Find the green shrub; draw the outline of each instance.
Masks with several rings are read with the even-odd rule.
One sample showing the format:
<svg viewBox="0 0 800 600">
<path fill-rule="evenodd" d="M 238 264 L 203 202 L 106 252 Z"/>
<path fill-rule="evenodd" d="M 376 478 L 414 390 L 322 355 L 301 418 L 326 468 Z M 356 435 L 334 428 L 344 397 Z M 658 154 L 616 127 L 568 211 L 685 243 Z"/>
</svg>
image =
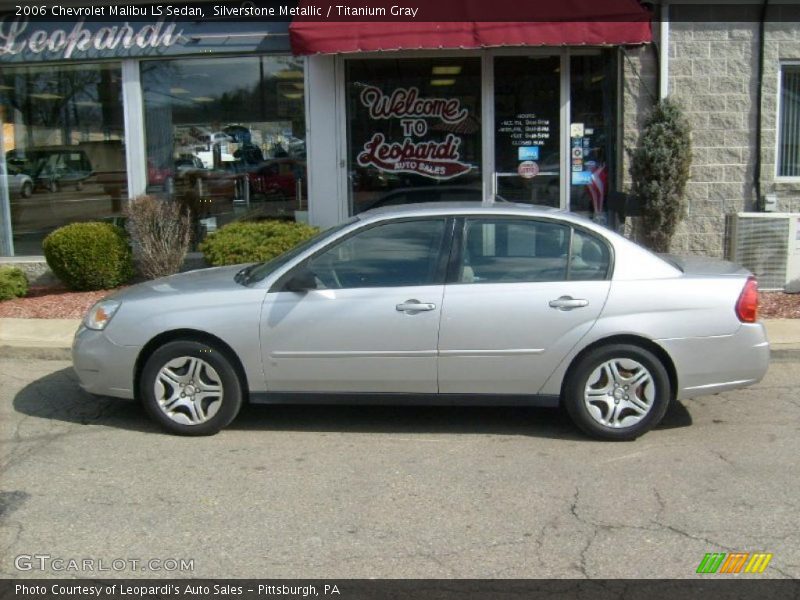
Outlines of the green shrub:
<svg viewBox="0 0 800 600">
<path fill-rule="evenodd" d="M 680 106 L 667 97 L 657 104 L 647 119 L 637 148 L 632 152 L 631 161 L 632 192 L 641 204 L 643 243 L 656 252 L 668 252 L 671 240 L 680 221 L 684 218 L 686 210 L 684 195 L 685 187 L 689 177 L 692 155 L 690 126 Z"/>
<path fill-rule="evenodd" d="M 199 246 L 209 264 L 217 266 L 269 260 L 283 253 L 316 234 L 319 229 L 300 223 L 277 221 L 262 221 L 260 222 L 242 222 L 232 223 L 209 235 Z"/>
<path fill-rule="evenodd" d="M 88 222 L 71 224 L 57 229 L 46 237 L 43 243 L 44 255 L 49 266 L 55 275 L 69 288 L 75 290 L 96 290 L 116 287 L 128 281 L 133 275 L 133 264 L 131 252 L 124 230 L 108 223 Z"/>
<path fill-rule="evenodd" d="M 28 288 L 28 282 L 26 276 L 20 269 L 13 267 L 0 267 L 0 301 L 26 296 Z"/>
</svg>

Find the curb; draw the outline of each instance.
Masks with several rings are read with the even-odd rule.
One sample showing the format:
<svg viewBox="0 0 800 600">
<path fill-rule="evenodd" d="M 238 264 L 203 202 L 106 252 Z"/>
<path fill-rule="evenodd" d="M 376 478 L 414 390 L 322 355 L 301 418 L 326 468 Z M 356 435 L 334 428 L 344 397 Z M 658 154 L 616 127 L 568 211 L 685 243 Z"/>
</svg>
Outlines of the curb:
<svg viewBox="0 0 800 600">
<path fill-rule="evenodd" d="M 0 347 L 0 359 L 20 359 L 72 361 L 71 348 L 63 347 L 38 347 L 16 346 L 4 345 Z M 794 348 L 790 349 L 775 349 L 771 350 L 770 360 L 773 362 L 789 362 L 800 361 L 800 348 Z"/>
</svg>

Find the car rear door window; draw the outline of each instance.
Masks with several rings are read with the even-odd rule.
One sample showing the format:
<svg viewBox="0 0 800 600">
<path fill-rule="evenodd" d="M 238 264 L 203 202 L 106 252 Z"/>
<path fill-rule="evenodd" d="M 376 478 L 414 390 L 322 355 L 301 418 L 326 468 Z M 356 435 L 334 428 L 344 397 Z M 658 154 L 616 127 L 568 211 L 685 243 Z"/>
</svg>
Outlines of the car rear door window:
<svg viewBox="0 0 800 600">
<path fill-rule="evenodd" d="M 432 285 L 438 283 L 439 259 L 444 238 L 446 218 L 400 221 L 375 226 L 358 232 L 332 247 L 313 257 L 307 262 L 307 267 L 327 289 L 336 289 L 371 287 L 388 287 Z"/>
<path fill-rule="evenodd" d="M 458 280 L 463 283 L 504 283 L 566 280 L 567 275 L 568 255 L 570 240 L 570 227 L 551 222 L 527 219 L 468 219 L 465 224 L 464 243 Z"/>
<path fill-rule="evenodd" d="M 569 279 L 579 281 L 606 280 L 610 265 L 610 252 L 607 244 L 596 237 L 579 229 L 574 229 L 570 258 Z"/>
</svg>

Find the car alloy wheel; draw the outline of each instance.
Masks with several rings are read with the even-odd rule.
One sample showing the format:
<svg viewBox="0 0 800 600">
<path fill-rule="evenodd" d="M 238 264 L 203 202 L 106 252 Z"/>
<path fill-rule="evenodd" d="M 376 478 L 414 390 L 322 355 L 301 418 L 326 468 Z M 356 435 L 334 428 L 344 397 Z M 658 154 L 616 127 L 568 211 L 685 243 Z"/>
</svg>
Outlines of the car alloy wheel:
<svg viewBox="0 0 800 600">
<path fill-rule="evenodd" d="M 177 423 L 185 425 L 198 425 L 206 422 L 216 414 L 223 402 L 224 394 L 220 377 L 216 370 L 204 360 L 189 356 L 183 356 L 172 360 L 160 369 L 156 378 L 153 391 L 159 407 L 166 416 Z"/>
<path fill-rule="evenodd" d="M 31 198 L 33 191 L 33 185 L 29 180 L 23 183 L 21 191 L 21 196 L 24 198 Z"/>
<path fill-rule="evenodd" d="M 631 359 L 612 359 L 601 364 L 592 372 L 587 381 L 584 394 L 584 402 L 590 416 L 601 425 L 614 428 L 622 428 L 638 424 L 652 409 L 655 397 L 655 388 L 652 375 L 641 363 Z"/>
<path fill-rule="evenodd" d="M 145 407 L 152 418 L 170 432 L 186 435 L 208 435 L 216 433 L 231 422 L 239 412 L 245 393 L 234 356 L 228 351 L 209 343 L 191 339 L 169 341 L 155 350 L 147 359 L 141 372 L 139 382 L 139 393 Z"/>
<path fill-rule="evenodd" d="M 622 343 L 611 343 L 590 350 L 573 363 L 565 379 L 562 399 L 568 413 L 576 425 L 591 436 L 609 440 L 631 440 L 650 430 L 660 422 L 666 412 L 672 395 L 669 376 L 663 363 L 653 352 L 637 345 Z"/>
</svg>

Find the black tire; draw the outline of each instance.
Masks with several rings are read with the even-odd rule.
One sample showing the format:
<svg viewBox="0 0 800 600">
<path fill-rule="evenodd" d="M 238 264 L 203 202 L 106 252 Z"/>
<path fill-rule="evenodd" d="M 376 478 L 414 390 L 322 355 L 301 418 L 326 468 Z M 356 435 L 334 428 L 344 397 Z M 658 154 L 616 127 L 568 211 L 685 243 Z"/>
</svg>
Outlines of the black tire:
<svg viewBox="0 0 800 600">
<path fill-rule="evenodd" d="M 173 433 L 190 436 L 213 435 L 232 422 L 240 410 L 243 399 L 243 385 L 233 365 L 232 359 L 224 352 L 210 344 L 189 340 L 177 340 L 165 344 L 156 350 L 147 360 L 140 376 L 140 394 L 144 405 L 150 416 L 164 428 Z M 156 380 L 160 371 L 172 361 L 183 357 L 199 359 L 210 365 L 221 383 L 222 397 L 215 413 L 208 420 L 195 424 L 180 423 L 168 416 L 156 397 Z M 189 419 L 190 412 L 179 407 L 172 413 L 185 412 Z"/>
<path fill-rule="evenodd" d="M 30 198 L 33 193 L 33 185 L 29 180 L 23 183 L 20 194 L 22 198 Z"/>
<path fill-rule="evenodd" d="M 671 397 L 671 388 L 668 374 L 660 359 L 651 352 L 638 346 L 629 344 L 610 344 L 593 349 L 578 360 L 569 370 L 564 387 L 564 405 L 573 422 L 583 431 L 593 437 L 606 440 L 622 441 L 635 439 L 656 426 L 662 419 L 668 407 Z M 652 395 L 652 402 L 648 412 L 632 425 L 614 427 L 601 423 L 593 416 L 584 398 L 589 379 L 595 371 L 603 364 L 615 360 L 632 360 L 637 362 L 649 372 L 652 384 L 646 384 L 637 389 L 636 393 L 647 388 L 647 392 Z M 601 417 L 608 416 L 610 412 L 602 413 L 604 405 L 600 402 L 591 404 L 598 407 Z M 620 408 L 618 413 L 638 417 L 631 409 Z M 614 399 L 614 395 L 610 393 L 609 403 Z M 609 389 L 613 383 L 608 381 Z"/>
<path fill-rule="evenodd" d="M 83 190 L 84 186 L 84 183 L 81 181 L 77 182 L 76 181 L 75 187 L 76 191 L 80 191 Z"/>
<path fill-rule="evenodd" d="M 55 180 L 50 180 L 47 184 L 47 190 L 51 193 L 57 193 L 59 190 L 59 185 L 57 181 Z"/>
</svg>

